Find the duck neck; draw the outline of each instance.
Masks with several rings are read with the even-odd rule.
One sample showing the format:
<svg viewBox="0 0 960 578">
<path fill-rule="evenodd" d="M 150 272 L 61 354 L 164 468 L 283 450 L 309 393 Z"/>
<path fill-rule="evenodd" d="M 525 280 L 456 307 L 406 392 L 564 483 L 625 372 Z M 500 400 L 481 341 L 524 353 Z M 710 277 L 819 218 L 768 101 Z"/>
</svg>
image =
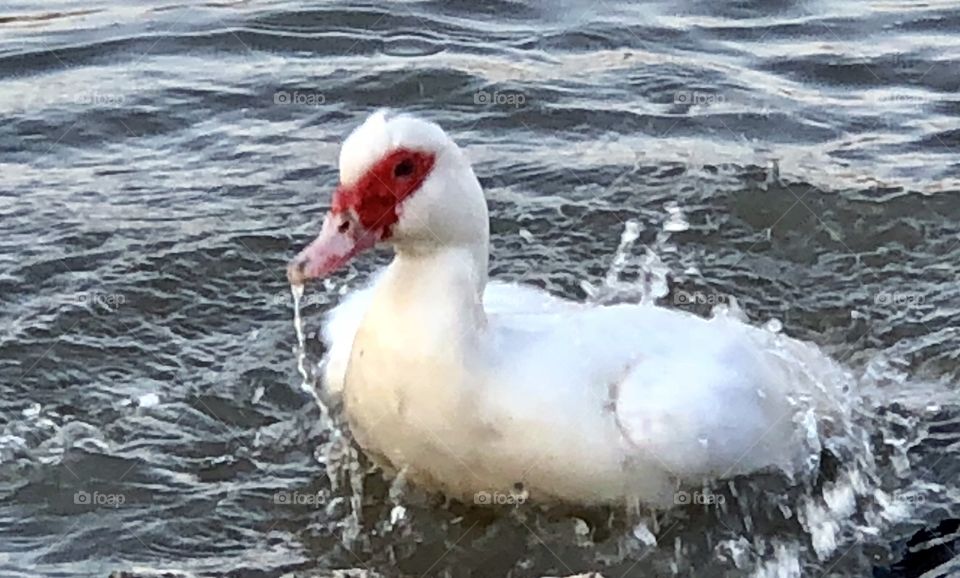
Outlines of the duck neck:
<svg viewBox="0 0 960 578">
<path fill-rule="evenodd" d="M 419 280 L 428 282 L 431 280 L 419 275 L 431 273 L 434 279 L 445 279 L 451 282 L 455 281 L 475 297 L 481 298 L 488 279 L 488 259 L 489 252 L 488 241 L 478 243 L 449 246 L 427 245 L 404 246 L 400 245 L 396 246 L 395 257 L 390 267 L 407 276 L 405 282 L 413 284 Z M 420 276 L 417 280 L 412 276 Z"/>
<path fill-rule="evenodd" d="M 378 319 L 379 331 L 396 333 L 412 350 L 422 345 L 426 354 L 435 354 L 437 348 L 462 346 L 469 347 L 486 322 L 482 298 L 487 279 L 488 245 L 484 242 L 473 245 L 397 247 L 396 254 L 375 297 L 372 312 Z"/>
</svg>

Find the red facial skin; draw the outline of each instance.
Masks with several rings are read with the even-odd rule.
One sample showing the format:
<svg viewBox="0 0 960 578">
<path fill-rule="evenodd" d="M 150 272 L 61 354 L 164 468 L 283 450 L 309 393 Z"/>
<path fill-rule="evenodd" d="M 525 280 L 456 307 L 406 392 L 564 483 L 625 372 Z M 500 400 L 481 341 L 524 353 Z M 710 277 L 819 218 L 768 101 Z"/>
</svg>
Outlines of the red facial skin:
<svg viewBox="0 0 960 578">
<path fill-rule="evenodd" d="M 399 219 L 399 205 L 421 187 L 435 164 L 435 155 L 427 152 L 402 148 L 393 150 L 378 161 L 353 184 L 339 186 L 333 196 L 332 208 L 326 217 L 320 235 L 288 265 L 288 279 L 293 284 L 302 284 L 313 278 L 325 277 L 348 262 L 359 253 L 392 236 L 394 227 Z"/>
<path fill-rule="evenodd" d="M 349 186 L 341 185 L 334 194 L 331 212 L 337 214 L 352 210 L 363 229 L 369 232 L 382 231 L 381 239 L 388 239 L 399 217 L 398 205 L 420 187 L 434 165 L 435 156 L 429 153 L 401 148 L 389 153 L 376 163 L 356 182 Z"/>
</svg>

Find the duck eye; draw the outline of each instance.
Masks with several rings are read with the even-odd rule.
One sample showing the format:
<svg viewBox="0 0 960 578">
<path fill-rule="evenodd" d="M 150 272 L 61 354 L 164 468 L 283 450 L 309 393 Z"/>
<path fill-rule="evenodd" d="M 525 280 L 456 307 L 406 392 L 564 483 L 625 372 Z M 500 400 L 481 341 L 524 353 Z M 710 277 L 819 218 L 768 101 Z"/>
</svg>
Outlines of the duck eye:
<svg viewBox="0 0 960 578">
<path fill-rule="evenodd" d="M 397 164 L 394 170 L 394 177 L 403 177 L 408 176 L 412 174 L 414 170 L 413 162 L 409 159 L 405 159 Z"/>
<path fill-rule="evenodd" d="M 351 226 L 351 222 L 348 218 L 348 220 L 344 220 L 338 227 L 338 232 L 342 234 L 346 233 L 350 228 Z"/>
</svg>

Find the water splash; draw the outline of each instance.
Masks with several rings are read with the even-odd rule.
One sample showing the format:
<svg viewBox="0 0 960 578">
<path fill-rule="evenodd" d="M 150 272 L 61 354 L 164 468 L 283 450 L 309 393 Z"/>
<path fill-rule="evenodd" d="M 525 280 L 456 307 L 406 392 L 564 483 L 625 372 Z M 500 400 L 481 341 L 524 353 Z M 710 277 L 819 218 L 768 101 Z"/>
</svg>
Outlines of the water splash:
<svg viewBox="0 0 960 578">
<path fill-rule="evenodd" d="M 314 380 L 312 373 L 308 371 L 307 364 L 306 339 L 301 312 L 301 302 L 305 288 L 303 284 L 291 284 L 291 291 L 293 299 L 294 321 L 294 325 L 297 341 L 297 368 L 302 378 L 301 389 L 306 392 L 315 395 Z"/>
<path fill-rule="evenodd" d="M 615 539 L 616 553 L 602 551 L 610 545 L 596 542 L 598 564 L 614 564 L 642 557 L 657 558 L 680 575 L 688 566 L 687 560 L 698 547 L 713 552 L 715 560 L 733 569 L 737 575 L 797 577 L 838 562 L 853 547 L 887 549 L 891 527 L 906 524 L 943 503 L 943 497 L 957 491 L 918 475 L 913 450 L 931 435 L 920 414 L 942 411 L 945 402 L 931 403 L 929 398 L 907 413 L 890 410 L 890 387 L 909 382 L 909 374 L 890 356 L 880 356 L 859 370 L 820 362 L 827 357 L 815 345 L 798 343 L 784 334 L 784 323 L 772 318 L 757 328 L 772 350 L 809 385 L 792 399 L 796 410 L 793 419 L 799 442 L 810 449 L 809 459 L 771 491 L 762 477 L 748 476 L 728 484 L 732 503 L 709 513 L 709 527 L 698 532 L 682 511 L 658 524 L 657 516 L 650 517 L 653 527 L 640 520 Z M 371 535 L 364 531 L 360 514 L 364 496 L 362 459 L 335 411 L 329 417 L 330 439 L 316 450 L 317 460 L 325 465 L 330 484 L 330 518 L 337 519 L 342 540 L 347 544 L 404 529 L 403 533 L 391 533 L 398 539 L 418 533 L 416 507 L 409 502 L 402 474 L 390 484 Z M 627 301 L 652 303 L 668 294 L 668 279 L 674 274 L 660 257 L 679 253 L 670 235 L 681 230 L 681 212 L 671 210 L 652 242 L 635 251 L 643 231 L 640 222 L 628 220 L 601 286 L 583 285 L 591 303 Z M 328 414 L 314 371 L 307 361 L 299 308 L 301 288 L 293 288 L 298 342 L 298 366 L 305 388 L 315 395 L 324 414 Z M 711 311 L 713 316 L 746 322 L 746 316 L 734 298 Z M 581 524 L 572 523 L 569 540 L 580 544 L 588 533 Z M 821 456 L 829 454 L 837 464 L 825 467 Z M 699 271 L 694 264 L 684 263 L 685 275 Z M 673 535 L 665 539 L 661 529 L 672 529 Z M 784 525 L 796 530 L 782 536 Z"/>
<path fill-rule="evenodd" d="M 772 318 L 765 323 L 763 327 L 768 331 L 772 333 L 780 333 L 783 328 L 782 322 L 778 319 Z"/>
<path fill-rule="evenodd" d="M 669 293 L 668 281 L 669 269 L 660 258 L 659 253 L 668 249 L 669 234 L 661 232 L 656 236 L 653 246 L 643 245 L 643 254 L 638 256 L 633 254 L 633 248 L 641 235 L 641 224 L 635 220 L 628 220 L 625 224 L 620 241 L 604 279 L 600 287 L 596 287 L 586 281 L 581 282 L 581 287 L 588 296 L 588 302 L 602 304 L 625 301 L 652 304 Z M 635 273 L 635 278 L 628 277 L 627 273 Z"/>
<path fill-rule="evenodd" d="M 315 460 L 324 466 L 330 487 L 327 497 L 328 510 L 335 509 L 345 501 L 348 506 L 346 514 L 340 517 L 334 516 L 341 531 L 341 537 L 345 544 L 354 544 L 361 535 L 361 516 L 364 474 L 360 456 L 347 431 L 346 425 L 337 411 L 332 410 L 335 404 L 322 393 L 322 385 L 309 363 L 300 305 L 304 292 L 304 285 L 291 284 L 294 313 L 294 327 L 297 339 L 297 368 L 302 378 L 301 389 L 313 397 L 321 414 L 321 420 L 327 427 L 329 434 L 327 439 L 314 453 Z M 346 499 L 338 495 L 345 492 L 349 494 Z"/>
<path fill-rule="evenodd" d="M 800 577 L 811 567 L 838 562 L 852 547 L 887 549 L 889 545 L 884 536 L 893 528 L 914 522 L 942 504 L 952 489 L 923 477 L 916 472 L 914 450 L 931 436 L 921 414 L 942 411 L 944 405 L 927 399 L 904 415 L 891 409 L 890 386 L 899 388 L 912 380 L 894 355 L 877 355 L 861 371 L 835 364 L 814 344 L 801 344 L 784 335 L 784 323 L 773 317 L 760 326 L 769 341 L 768 346 L 807 383 L 807 390 L 794 396 L 794 420 L 799 442 L 809 448 L 808 458 L 789 479 L 789 499 L 777 504 L 785 522 L 799 524 L 799 535 L 772 540 L 753 518 L 760 498 L 748 477 L 740 509 L 716 516 L 721 525 L 712 529 L 719 558 L 727 560 L 742 572 L 759 577 Z M 642 232 L 638 221 L 628 221 L 601 287 L 583 285 L 591 303 L 628 301 L 649 303 L 667 294 L 667 279 L 674 274 L 659 256 L 679 251 L 670 241 L 670 234 L 690 228 L 678 206 L 668 206 L 666 219 L 653 244 L 643 246 L 643 253 L 637 257 L 633 250 Z M 749 323 L 748 318 L 734 296 L 715 306 L 710 315 Z M 822 471 L 821 452 L 828 452 L 837 463 L 832 473 Z M 657 533 L 632 537 L 645 545 Z M 670 564 L 675 568 L 683 566 L 680 554 Z M 738 525 L 744 529 L 742 534 L 725 531 Z M 687 264 L 684 272 L 698 271 L 697 267 Z"/>
<path fill-rule="evenodd" d="M 681 208 L 675 203 L 671 203 L 666 206 L 668 216 L 663 224 L 662 229 L 665 232 L 671 233 L 676 232 L 681 232 L 689 230 L 690 226 Z"/>
<path fill-rule="evenodd" d="M 729 318 L 745 323 L 749 321 L 747 314 L 743 310 L 734 296 L 728 296 L 725 302 L 718 303 L 711 308 L 710 314 L 712 318 Z"/>
</svg>

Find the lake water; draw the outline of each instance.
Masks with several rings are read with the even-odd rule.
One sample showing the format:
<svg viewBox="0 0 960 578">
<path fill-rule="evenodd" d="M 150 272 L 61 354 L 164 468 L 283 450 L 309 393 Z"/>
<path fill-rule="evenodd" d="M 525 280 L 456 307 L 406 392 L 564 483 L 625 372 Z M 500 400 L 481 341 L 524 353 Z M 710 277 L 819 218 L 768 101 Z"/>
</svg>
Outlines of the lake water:
<svg viewBox="0 0 960 578">
<path fill-rule="evenodd" d="M 337 569 L 422 576 L 555 576 L 595 570 L 607 576 L 945 576 L 960 573 L 960 400 L 960 284 L 960 4 L 948 1 L 542 1 L 350 3 L 341 2 L 213 1 L 204 3 L 8 0 L 0 9 L 0 537 L 0 576 L 324 576 Z M 733 297 L 750 320 L 817 344 L 849 368 L 857 399 L 820 480 L 791 485 L 770 476 L 752 476 L 719 485 L 726 502 L 658 513 L 501 507 L 481 510 L 394 488 L 356 462 L 301 384 L 285 263 L 317 230 L 335 181 L 338 143 L 365 115 L 383 105 L 417 112 L 445 126 L 472 159 L 492 208 L 493 277 L 533 283 L 578 300 L 600 286 L 607 299 L 631 299 L 635 277 L 670 270 L 666 305 L 706 313 Z M 315 335 L 323 312 L 389 257 L 383 252 L 304 295 L 304 327 Z M 641 226 L 619 283 L 604 283 L 629 220 Z M 323 353 L 308 334 L 308 363 Z"/>
</svg>

